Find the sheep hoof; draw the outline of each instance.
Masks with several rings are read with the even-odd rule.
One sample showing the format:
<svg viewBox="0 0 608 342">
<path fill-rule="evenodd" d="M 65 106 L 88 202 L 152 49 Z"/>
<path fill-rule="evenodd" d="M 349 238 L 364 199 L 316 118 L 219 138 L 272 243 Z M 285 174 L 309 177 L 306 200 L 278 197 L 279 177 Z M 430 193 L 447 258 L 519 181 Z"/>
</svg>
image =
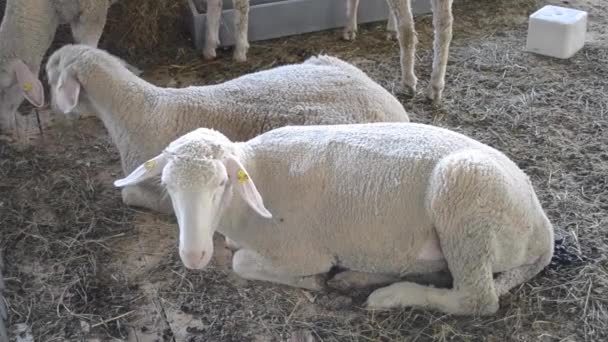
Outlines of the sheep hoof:
<svg viewBox="0 0 608 342">
<path fill-rule="evenodd" d="M 233 58 L 236 62 L 246 62 L 247 60 L 247 55 L 246 51 L 235 51 Z"/>
<path fill-rule="evenodd" d="M 296 285 L 298 287 L 311 291 L 319 292 L 325 290 L 325 280 L 323 276 L 321 275 L 314 275 L 312 276 L 308 276 L 300 278 Z"/>
<path fill-rule="evenodd" d="M 373 310 L 386 310 L 398 307 L 400 306 L 400 304 L 396 297 L 394 290 L 390 286 L 375 290 L 369 295 L 364 305 L 366 309 Z"/>
<path fill-rule="evenodd" d="M 345 29 L 343 33 L 343 39 L 347 41 L 352 41 L 356 39 L 357 31 L 352 29 Z"/>
<path fill-rule="evenodd" d="M 203 55 L 204 59 L 209 60 L 215 59 L 216 57 L 216 53 L 215 49 L 206 49 L 203 51 Z"/>
<path fill-rule="evenodd" d="M 437 106 L 441 104 L 442 100 L 442 95 L 443 89 L 439 89 L 438 87 L 430 86 L 427 91 L 427 98 L 432 101 L 433 105 Z"/>
<path fill-rule="evenodd" d="M 417 78 L 415 76 L 411 78 L 412 79 L 402 81 L 402 87 L 407 95 L 412 96 L 412 97 L 416 95 L 417 82 Z"/>
</svg>

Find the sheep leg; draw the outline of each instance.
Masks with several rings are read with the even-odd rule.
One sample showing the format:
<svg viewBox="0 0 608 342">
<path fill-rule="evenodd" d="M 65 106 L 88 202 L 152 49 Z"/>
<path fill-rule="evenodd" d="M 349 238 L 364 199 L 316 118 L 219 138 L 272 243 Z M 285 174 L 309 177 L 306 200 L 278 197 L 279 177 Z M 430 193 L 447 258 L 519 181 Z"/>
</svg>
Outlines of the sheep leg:
<svg viewBox="0 0 608 342">
<path fill-rule="evenodd" d="M 344 29 L 343 34 L 343 40 L 355 40 L 358 27 L 357 20 L 357 15 L 359 3 L 359 0 L 346 0 L 347 6 L 346 15 L 347 13 L 347 23 Z"/>
<path fill-rule="evenodd" d="M 236 37 L 235 38 L 236 41 L 234 53 L 234 59 L 239 62 L 245 62 L 247 58 L 247 52 L 249 48 L 248 37 L 248 24 L 249 4 L 249 0 L 233 0 L 233 5 L 235 9 L 235 14 L 234 18 L 235 30 Z"/>
<path fill-rule="evenodd" d="M 150 186 L 142 185 L 124 187 L 121 192 L 123 203 L 129 206 L 144 208 L 165 214 L 173 214 L 173 208 L 170 200 L 166 197 L 161 195 L 160 191 L 156 189 L 152 189 Z"/>
<path fill-rule="evenodd" d="M 452 27 L 453 19 L 451 7 L 452 7 L 452 0 L 432 0 L 434 35 L 433 47 L 434 51 L 433 66 L 430 83 L 427 95 L 434 103 L 440 103 L 445 84 L 445 77 L 449 51 L 452 35 Z"/>
<path fill-rule="evenodd" d="M 498 296 L 495 289 L 492 271 L 491 259 L 488 252 L 491 247 L 491 240 L 488 233 L 494 228 L 481 224 L 474 225 L 474 229 L 465 229 L 467 235 L 457 234 L 452 234 L 446 243 L 442 240 L 442 248 L 454 281 L 452 289 L 442 289 L 425 286 L 410 282 L 400 282 L 374 291 L 367 299 L 367 307 L 374 309 L 386 309 L 404 306 L 422 307 L 456 315 L 492 315 L 498 310 L 499 304 Z M 470 236 L 475 233 L 475 244 L 471 244 L 471 239 L 462 239 L 462 236 Z"/>
<path fill-rule="evenodd" d="M 214 59 L 216 56 L 216 49 L 219 44 L 219 32 L 222 9 L 222 0 L 207 0 L 207 17 L 206 38 L 205 45 L 203 49 L 203 55 L 205 59 Z"/>
<path fill-rule="evenodd" d="M 344 271 L 337 274 L 327 281 L 327 285 L 331 288 L 344 291 L 356 288 L 366 288 L 376 286 L 385 285 L 399 281 L 400 279 L 399 274 L 379 273 L 370 273 L 354 271 Z"/>
<path fill-rule="evenodd" d="M 75 42 L 81 44 L 97 47 L 99 41 L 103 33 L 106 22 L 108 8 L 108 4 L 106 2 L 98 3 L 99 7 L 94 6 L 82 12 L 75 22 L 70 23 L 70 25 Z"/>
<path fill-rule="evenodd" d="M 236 274 L 245 279 L 267 281 L 305 289 L 313 291 L 319 291 L 324 289 L 324 281 L 323 274 L 329 271 L 331 264 L 325 265 L 320 265 L 314 269 L 306 270 L 306 272 L 294 272 L 293 265 L 277 265 L 252 250 L 240 249 L 233 255 L 233 269 Z"/>
<path fill-rule="evenodd" d="M 402 75 L 402 85 L 413 94 L 415 94 L 417 82 L 414 70 L 415 51 L 417 42 L 417 35 L 415 31 L 413 17 L 410 0 L 386 0 L 389 6 L 396 22 L 396 32 L 400 48 L 400 60 Z"/>
<path fill-rule="evenodd" d="M 421 260 L 408 267 L 408 272 L 398 273 L 369 273 L 353 271 L 349 270 L 338 273 L 334 277 L 327 281 L 328 286 L 340 290 L 345 290 L 355 288 L 365 288 L 386 285 L 400 281 L 405 281 L 438 287 L 448 288 L 452 286 L 452 278 L 450 274 L 447 270 L 447 265 L 444 260 L 429 261 Z"/>
<path fill-rule="evenodd" d="M 393 31 L 396 31 L 395 24 L 395 18 L 392 11 L 389 8 L 389 13 L 386 28 L 387 32 L 386 36 L 387 40 L 393 40 L 395 37 L 395 32 Z"/>
</svg>

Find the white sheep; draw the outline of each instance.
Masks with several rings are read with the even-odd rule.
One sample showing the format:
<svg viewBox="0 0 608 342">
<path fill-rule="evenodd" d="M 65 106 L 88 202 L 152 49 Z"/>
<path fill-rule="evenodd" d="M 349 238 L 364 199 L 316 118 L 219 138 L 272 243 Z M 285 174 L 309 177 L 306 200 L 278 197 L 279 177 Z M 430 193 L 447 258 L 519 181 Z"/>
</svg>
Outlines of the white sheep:
<svg viewBox="0 0 608 342">
<path fill-rule="evenodd" d="M 158 87 L 136 76 L 123 66 L 123 61 L 102 50 L 82 45 L 66 45 L 52 54 L 47 63 L 47 72 L 53 99 L 53 107 L 64 113 L 70 113 L 78 105 L 85 105 L 85 110 L 96 114 L 104 123 L 120 154 L 123 170 L 126 175 L 143 162 L 157 154 L 171 141 L 193 129 L 200 127 L 215 128 L 234 140 L 246 140 L 268 130 L 285 125 L 337 124 L 344 123 L 387 121 L 410 121 L 402 104 L 392 95 L 359 69 L 339 59 L 327 56 L 313 57 L 300 64 L 288 65 L 246 75 L 220 84 L 205 86 L 192 86 L 180 89 Z M 122 196 L 125 204 L 169 213 L 173 212 L 169 198 L 162 196 L 157 184 L 146 184 L 123 189 Z"/>
<path fill-rule="evenodd" d="M 76 42 L 96 46 L 101 36 L 105 25 L 108 7 L 117 0 L 7 0 L 3 21 L 0 26 L 0 128 L 10 130 L 14 128 L 11 123 L 19 106 L 25 97 L 33 106 L 40 107 L 44 105 L 44 89 L 38 78 L 38 74 L 43 57 L 53 41 L 57 27 L 61 24 L 67 23 L 71 25 L 73 37 Z"/>
<path fill-rule="evenodd" d="M 130 186 L 159 175 L 174 205 L 180 232 L 179 255 L 187 268 L 205 268 L 213 252 L 212 236 L 216 229 L 240 248 L 233 257 L 233 270 L 243 278 L 269 281 L 314 290 L 323 289 L 323 275 L 335 267 L 363 273 L 404 275 L 449 270 L 454 281 L 452 290 L 428 287 L 409 282 L 400 282 L 375 290 L 367 299 L 370 308 L 387 308 L 399 306 L 420 306 L 455 314 L 492 314 L 499 308 L 499 296 L 539 273 L 553 256 L 553 229 L 541 206 L 526 174 L 501 152 L 458 133 L 434 126 L 410 123 L 372 123 L 347 125 L 291 126 L 275 129 L 245 142 L 233 142 L 219 132 L 201 127 L 175 140 L 164 151 L 135 169 L 130 175 L 113 183 L 119 187 Z"/>
<path fill-rule="evenodd" d="M 437 104 L 441 101 L 445 83 L 445 78 L 449 49 L 452 37 L 452 27 L 453 19 L 451 7 L 453 0 L 431 0 L 433 12 L 434 38 L 434 48 L 433 69 L 429 86 L 427 93 L 427 97 Z M 400 59 L 402 75 L 402 85 L 413 94 L 416 92 L 417 80 L 414 70 L 414 64 L 417 39 L 411 6 L 411 0 L 386 0 L 390 10 L 389 18 L 387 26 L 390 28 L 395 25 L 400 48 Z M 245 61 L 249 46 L 247 38 L 248 26 L 249 0 L 233 0 L 235 11 L 235 44 L 234 59 L 238 61 Z M 222 0 L 207 0 L 207 30 L 206 41 L 203 52 L 205 58 L 212 59 L 216 57 L 216 49 L 219 43 L 219 31 L 222 8 Z M 355 39 L 357 30 L 357 16 L 359 0 L 346 0 L 347 23 L 343 35 L 344 39 L 351 40 Z"/>
</svg>

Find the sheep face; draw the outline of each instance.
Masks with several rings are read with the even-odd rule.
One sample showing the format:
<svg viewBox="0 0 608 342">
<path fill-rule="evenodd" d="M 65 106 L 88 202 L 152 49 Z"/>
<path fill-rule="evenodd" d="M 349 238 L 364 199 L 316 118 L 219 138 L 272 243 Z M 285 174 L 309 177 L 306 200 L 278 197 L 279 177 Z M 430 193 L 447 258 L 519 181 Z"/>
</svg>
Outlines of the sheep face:
<svg viewBox="0 0 608 342">
<path fill-rule="evenodd" d="M 220 161 L 209 159 L 190 159 L 175 157 L 165 168 L 162 175 L 162 180 L 172 201 L 180 232 L 179 241 L 179 252 L 181 259 L 185 266 L 191 269 L 202 269 L 207 265 L 213 255 L 213 236 L 224 211 L 232 198 L 232 188 L 229 182 L 225 167 Z"/>
<path fill-rule="evenodd" d="M 78 56 L 82 56 L 81 47 L 76 45 L 68 45 L 59 49 L 50 56 L 46 66 L 46 71 L 51 93 L 51 105 L 53 109 L 70 117 L 77 117 L 79 110 L 79 97 L 81 89 L 80 84 L 77 80 L 75 73 L 72 67 Z"/>
<path fill-rule="evenodd" d="M 171 198 L 179 227 L 179 251 L 180 257 L 185 266 L 191 269 L 202 269 L 208 264 L 213 254 L 213 236 L 225 211 L 229 208 L 235 191 L 244 201 L 260 215 L 269 218 L 273 215 L 264 207 L 262 199 L 244 166 L 219 143 L 206 140 L 216 138 L 216 132 L 201 129 L 193 132 L 213 133 L 209 135 L 187 135 L 171 143 L 163 153 L 141 165 L 125 178 L 113 183 L 119 187 L 133 185 L 160 174 L 162 182 Z M 224 143 L 229 142 L 224 136 Z"/>
<path fill-rule="evenodd" d="M 35 75 L 23 61 L 16 59 L 5 64 L 4 67 L 0 67 L 0 118 L 9 118 L 16 113 L 19 106 L 25 97 L 31 104 L 37 107 L 42 107 L 44 104 L 44 91 L 41 83 Z"/>
</svg>

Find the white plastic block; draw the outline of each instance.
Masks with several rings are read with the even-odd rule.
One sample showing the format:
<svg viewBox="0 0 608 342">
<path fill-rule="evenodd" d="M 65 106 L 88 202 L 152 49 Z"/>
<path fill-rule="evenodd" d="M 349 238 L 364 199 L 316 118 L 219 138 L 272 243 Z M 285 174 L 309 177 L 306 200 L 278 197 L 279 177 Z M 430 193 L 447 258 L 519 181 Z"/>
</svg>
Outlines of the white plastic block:
<svg viewBox="0 0 608 342">
<path fill-rule="evenodd" d="M 587 12 L 569 8 L 547 5 L 531 15 L 529 21 L 526 49 L 528 51 L 548 56 L 564 59 L 570 58 L 584 46 L 585 38 L 587 27 Z"/>
</svg>

